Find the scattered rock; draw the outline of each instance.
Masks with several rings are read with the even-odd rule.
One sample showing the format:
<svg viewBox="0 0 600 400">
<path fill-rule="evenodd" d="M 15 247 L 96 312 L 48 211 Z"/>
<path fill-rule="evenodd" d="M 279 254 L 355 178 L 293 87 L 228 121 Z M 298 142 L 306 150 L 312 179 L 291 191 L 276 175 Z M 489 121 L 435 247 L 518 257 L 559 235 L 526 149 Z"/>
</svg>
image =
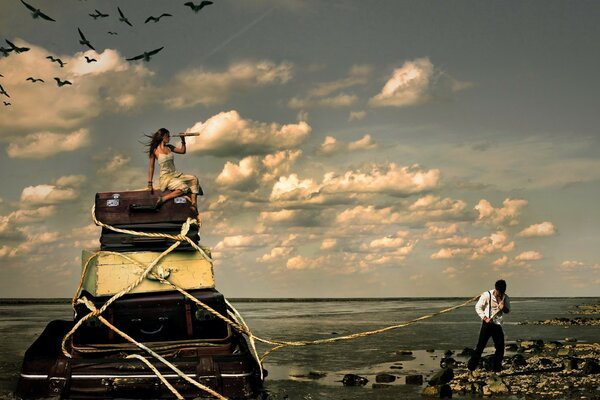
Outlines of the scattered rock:
<svg viewBox="0 0 600 400">
<path fill-rule="evenodd" d="M 441 370 L 440 370 L 431 377 L 428 381 L 430 385 L 441 385 L 449 383 L 454 377 L 454 371 L 450 368 L 445 368 Z"/>
<path fill-rule="evenodd" d="M 577 342 L 577 338 L 567 337 L 563 340 L 567 343 L 572 343 Z"/>
<path fill-rule="evenodd" d="M 428 386 L 423 389 L 422 394 L 424 396 L 436 397 L 439 398 L 440 396 L 440 386 Z"/>
<path fill-rule="evenodd" d="M 390 383 L 395 381 L 397 377 L 391 374 L 383 373 L 379 373 L 381 374 L 377 374 L 375 379 L 377 383 Z"/>
<path fill-rule="evenodd" d="M 571 357 L 563 359 L 563 365 L 565 370 L 569 371 L 578 369 L 579 364 L 579 360 L 576 358 L 572 358 Z"/>
<path fill-rule="evenodd" d="M 509 389 L 505 383 L 500 377 L 496 376 L 492 376 L 485 381 L 486 386 L 484 386 L 484 391 L 486 387 L 487 387 L 490 392 L 490 394 L 505 394 L 509 393 Z"/>
<path fill-rule="evenodd" d="M 410 385 L 422 385 L 423 383 L 423 375 L 419 375 L 421 374 L 417 375 L 407 375 L 405 378 L 405 384 Z"/>
<path fill-rule="evenodd" d="M 446 358 L 450 357 L 455 353 L 451 350 L 446 350 L 444 354 L 444 355 Z"/>
<path fill-rule="evenodd" d="M 413 352 L 409 350 L 401 350 L 397 351 L 397 353 L 398 355 L 411 356 L 413 355 Z"/>
<path fill-rule="evenodd" d="M 315 371 L 311 371 L 307 374 L 307 378 L 317 380 L 315 379 L 320 379 L 325 377 L 327 374 L 323 372 Z"/>
<path fill-rule="evenodd" d="M 403 366 L 401 365 L 393 365 L 388 368 L 392 369 L 403 369 Z"/>
<path fill-rule="evenodd" d="M 432 353 L 435 352 L 435 349 L 426 349 L 426 352 Z"/>
<path fill-rule="evenodd" d="M 527 362 L 524 356 L 520 354 L 515 354 L 511 359 L 511 364 L 513 367 L 514 368 L 518 368 L 523 367 L 527 365 Z"/>
<path fill-rule="evenodd" d="M 587 375 L 600 373 L 600 366 L 596 360 L 592 359 L 589 359 L 585 361 L 585 362 L 582 369 L 582 372 Z"/>
<path fill-rule="evenodd" d="M 451 368 L 455 367 L 456 363 L 456 361 L 454 358 L 450 357 L 445 357 L 447 358 L 442 358 L 440 361 L 440 367 L 443 368 Z"/>
<path fill-rule="evenodd" d="M 352 374 L 347 374 L 343 376 L 342 382 L 344 386 L 363 386 L 367 384 L 369 382 L 367 378 L 358 375 Z"/>
<path fill-rule="evenodd" d="M 519 347 L 516 343 L 513 343 L 506 345 L 505 348 L 506 351 L 516 352 L 519 348 Z"/>
<path fill-rule="evenodd" d="M 457 355 L 465 357 L 471 357 L 475 352 L 475 350 L 471 348 L 465 348 Z"/>
</svg>

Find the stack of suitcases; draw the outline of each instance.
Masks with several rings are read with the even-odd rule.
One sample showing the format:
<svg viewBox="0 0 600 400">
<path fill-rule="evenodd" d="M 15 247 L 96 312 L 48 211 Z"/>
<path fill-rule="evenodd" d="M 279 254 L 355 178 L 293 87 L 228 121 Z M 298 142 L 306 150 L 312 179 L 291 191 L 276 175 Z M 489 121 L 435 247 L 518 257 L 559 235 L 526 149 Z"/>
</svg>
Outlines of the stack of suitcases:
<svg viewBox="0 0 600 400">
<path fill-rule="evenodd" d="M 150 274 L 141 283 L 111 304 L 102 314 L 116 328 L 165 357 L 190 377 L 229 398 L 248 398 L 256 396 L 262 383 L 258 365 L 251 353 L 243 336 L 235 331 L 224 321 L 183 295 L 172 286 L 161 282 Z M 125 359 L 126 355 L 136 353 L 145 355 L 138 347 L 110 329 L 93 316 L 87 320 L 75 331 L 70 344 L 74 357 L 69 362 L 68 371 L 55 374 L 67 376 L 68 385 L 66 389 L 69 398 L 117 397 L 152 398 L 168 398 L 174 396 L 145 365 L 134 359 Z M 122 291 L 138 279 L 147 265 L 175 242 L 171 239 L 155 238 L 116 232 L 108 228 L 102 228 L 99 254 L 94 250 L 83 250 L 82 265 L 87 265 L 79 298 L 85 297 L 99 309 L 113 296 Z M 197 218 L 197 212 L 186 197 L 178 197 L 165 203 L 158 210 L 153 206 L 161 192 L 138 191 L 98 193 L 95 200 L 96 219 L 106 225 L 138 232 L 178 234 L 188 217 Z M 162 258 L 153 269 L 153 273 L 172 283 L 222 315 L 227 317 L 227 306 L 223 294 L 216 290 L 212 263 L 188 243 L 183 243 Z M 186 397 L 197 398 L 207 395 L 150 356 L 150 361 L 163 373 L 178 391 Z M 90 312 L 84 304 L 75 307 L 75 324 Z M 186 235 L 197 245 L 200 241 L 198 226 L 193 225 Z M 37 341 L 27 352 L 40 351 Z M 37 397 L 31 390 L 25 390 L 25 397 Z M 55 364 L 51 369 L 62 369 Z"/>
</svg>

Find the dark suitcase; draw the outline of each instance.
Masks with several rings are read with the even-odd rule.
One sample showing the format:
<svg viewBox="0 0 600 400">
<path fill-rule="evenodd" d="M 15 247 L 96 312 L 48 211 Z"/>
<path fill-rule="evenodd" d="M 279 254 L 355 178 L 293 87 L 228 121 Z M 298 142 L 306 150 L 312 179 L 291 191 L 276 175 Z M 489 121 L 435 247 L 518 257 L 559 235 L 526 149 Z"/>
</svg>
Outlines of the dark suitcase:
<svg viewBox="0 0 600 400">
<path fill-rule="evenodd" d="M 229 333 L 227 324 L 221 319 L 215 316 L 177 291 L 168 292 L 140 293 L 126 295 L 113 302 L 103 314 L 109 322 L 139 342 L 159 342 L 198 339 L 222 339 L 227 337 Z M 98 344 L 123 343 L 127 341 L 95 318 L 91 317 L 73 335 L 73 346 L 81 345 Z M 222 315 L 226 316 L 226 305 L 223 294 L 214 289 L 195 289 L 187 292 Z M 93 302 L 96 308 L 100 308 L 110 297 L 95 297 L 84 291 L 81 295 Z M 86 306 L 81 304 L 76 306 L 76 322 L 90 312 Z"/>
<path fill-rule="evenodd" d="M 100 240 L 100 249 L 110 251 L 163 251 L 173 244 L 174 240 L 168 238 L 133 235 L 113 231 L 107 228 L 102 228 Z M 181 231 L 181 223 L 157 223 L 155 224 L 116 225 L 118 228 L 147 233 L 163 233 L 171 235 L 178 235 Z M 198 244 L 200 239 L 197 225 L 191 225 L 187 235 L 194 243 Z M 195 250 L 189 242 L 183 242 L 174 250 L 181 251 L 186 250 L 190 251 Z"/>
<path fill-rule="evenodd" d="M 52 321 L 26 352 L 16 390 L 17 397 L 27 399 L 56 398 L 82 399 L 99 398 L 135 398 L 170 399 L 175 397 L 151 370 L 139 360 L 125 358 L 121 356 L 103 356 L 99 354 L 92 356 L 67 358 L 62 352 L 60 344 L 63 337 L 73 326 L 73 321 Z M 262 389 L 258 365 L 250 353 L 245 339 L 240 334 L 235 334 L 231 337 L 229 350 L 215 354 L 211 347 L 183 348 L 163 356 L 189 377 L 207 386 L 229 399 L 255 398 Z M 203 391 L 182 379 L 162 363 L 149 356 L 150 361 L 184 398 L 212 398 Z M 172 343 L 174 347 L 179 347 L 180 343 Z"/>
<path fill-rule="evenodd" d="M 125 225 L 154 223 L 175 222 L 182 223 L 186 221 L 188 217 L 197 218 L 197 210 L 191 204 L 186 196 L 177 197 L 166 202 L 158 209 L 154 207 L 158 199 L 163 193 L 156 189 L 153 194 L 148 190 L 135 191 L 107 192 L 97 193 L 95 199 L 95 210 L 96 218 L 101 222 L 110 225 Z"/>
</svg>

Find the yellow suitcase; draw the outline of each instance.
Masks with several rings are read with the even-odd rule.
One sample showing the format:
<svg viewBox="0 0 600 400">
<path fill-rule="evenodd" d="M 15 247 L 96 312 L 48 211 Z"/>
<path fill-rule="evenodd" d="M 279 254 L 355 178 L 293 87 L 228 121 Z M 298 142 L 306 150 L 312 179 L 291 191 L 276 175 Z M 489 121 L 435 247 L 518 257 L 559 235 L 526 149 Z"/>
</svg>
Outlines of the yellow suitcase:
<svg viewBox="0 0 600 400">
<path fill-rule="evenodd" d="M 138 279 L 143 271 L 138 265 L 116 254 L 101 253 L 91 260 L 85 273 L 82 289 L 94 296 L 104 296 L 113 295 L 123 290 Z M 172 252 L 166 255 L 152 270 L 165 279 L 183 289 L 192 289 L 215 288 L 213 267 L 211 262 L 206 260 L 200 252 Z M 172 286 L 161 282 L 149 275 L 138 285 L 128 293 L 138 293 L 174 290 Z M 137 252 L 123 252 L 122 254 L 147 266 L 158 256 L 160 252 L 141 251 Z M 82 268 L 96 252 L 92 250 L 82 250 Z M 210 252 L 205 248 L 206 253 L 210 256 Z"/>
</svg>

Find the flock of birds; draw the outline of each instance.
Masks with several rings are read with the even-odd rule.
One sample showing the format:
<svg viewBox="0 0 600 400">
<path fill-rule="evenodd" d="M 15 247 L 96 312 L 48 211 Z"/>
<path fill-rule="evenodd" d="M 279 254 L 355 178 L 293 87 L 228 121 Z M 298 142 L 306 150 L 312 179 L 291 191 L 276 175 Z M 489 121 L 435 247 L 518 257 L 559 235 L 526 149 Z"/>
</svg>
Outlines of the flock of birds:
<svg viewBox="0 0 600 400">
<path fill-rule="evenodd" d="M 0 57 L 7 57 L 12 53 L 19 54 L 31 50 L 26 47 L 19 47 L 5 38 L 5 41 L 9 47 L 0 46 Z M 40 9 L 22 0 L 19 1 L 30 11 L 33 19 L 41 19 L 49 21 L 56 22 L 56 20 L 47 15 Z M 149 62 L 153 56 L 160 52 L 165 47 L 163 46 L 126 59 L 128 61 L 132 61 L 141 60 Z M 188 7 L 196 14 L 205 7 L 214 3 L 212 1 L 206 0 L 202 0 L 198 5 L 190 1 L 183 4 Z M 94 51 L 97 51 L 78 26 L 79 40 L 80 44 Z M 151 22 L 158 23 L 162 18 L 169 17 L 173 17 L 173 15 L 168 13 L 163 13 L 158 16 L 150 16 L 145 19 L 144 24 Z M 116 8 L 119 15 L 119 21 L 133 28 L 133 25 L 119 6 Z M 95 20 L 109 17 L 111 16 L 94 8 L 94 13 L 87 14 Z M 72 85 L 71 81 L 63 80 L 58 77 L 54 77 L 57 86 L 62 87 L 66 85 Z M 66 63 L 61 60 L 50 55 L 45 58 L 58 64 L 62 69 Z M 46 83 L 42 78 L 29 77 L 25 80 L 35 84 L 39 82 Z M 0 83 L 0 96 L 11 97 Z M 86 56 L 84 56 L 87 63 L 97 62 L 97 59 Z M 118 35 L 118 33 L 113 31 L 108 31 L 108 35 Z M 3 100 L 4 106 L 11 106 L 10 102 Z"/>
</svg>

